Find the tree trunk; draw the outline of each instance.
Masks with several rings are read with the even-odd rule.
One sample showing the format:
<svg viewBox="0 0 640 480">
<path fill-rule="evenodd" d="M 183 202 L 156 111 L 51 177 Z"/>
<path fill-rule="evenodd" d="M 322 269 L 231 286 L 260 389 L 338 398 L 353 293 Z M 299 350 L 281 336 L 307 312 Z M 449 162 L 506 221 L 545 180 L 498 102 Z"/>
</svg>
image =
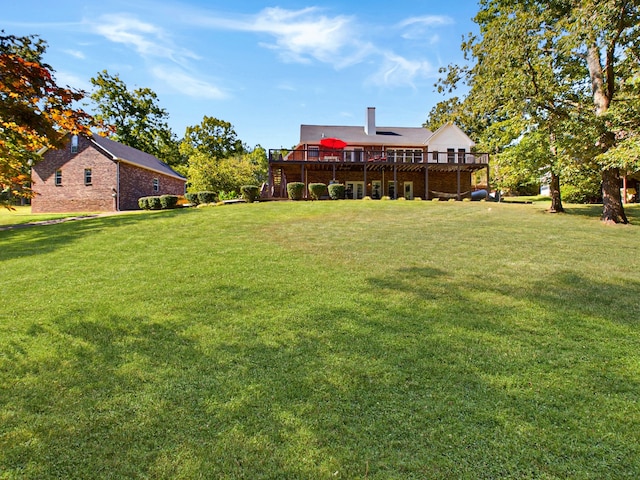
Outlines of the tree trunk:
<svg viewBox="0 0 640 480">
<path fill-rule="evenodd" d="M 627 224 L 628 220 L 625 213 L 620 193 L 619 176 L 619 169 L 607 169 L 602 171 L 603 212 L 601 220 L 607 223 L 618 223 Z"/>
<path fill-rule="evenodd" d="M 619 175 L 619 169 L 602 169 L 602 180 L 603 212 L 601 219 L 605 222 L 610 223 L 628 223 L 620 196 Z M 587 55 L 587 63 L 590 74 L 595 109 L 597 118 L 604 115 L 610 106 L 611 99 L 607 94 L 608 92 L 605 83 L 605 78 L 600 56 L 600 52 L 597 46 L 593 43 L 588 50 Z M 606 132 L 600 140 L 600 146 L 603 152 L 612 146 L 614 141 L 613 136 L 611 132 Z M 615 80 L 612 70 L 608 72 L 606 83 L 610 85 Z M 608 93 L 613 92 L 612 86 Z"/>
<path fill-rule="evenodd" d="M 560 186 L 560 176 L 551 171 L 550 195 L 551 193 L 551 206 L 549 211 L 553 213 L 564 213 L 564 210 L 561 199 Z"/>
<path fill-rule="evenodd" d="M 549 136 L 550 154 L 551 152 L 552 157 L 550 173 L 551 173 L 550 191 L 552 202 L 549 211 L 552 213 L 563 213 L 564 211 L 561 200 L 560 185 L 560 180 L 559 175 L 555 173 L 554 169 L 556 168 L 558 162 L 557 157 L 556 137 L 555 132 L 551 132 Z"/>
</svg>

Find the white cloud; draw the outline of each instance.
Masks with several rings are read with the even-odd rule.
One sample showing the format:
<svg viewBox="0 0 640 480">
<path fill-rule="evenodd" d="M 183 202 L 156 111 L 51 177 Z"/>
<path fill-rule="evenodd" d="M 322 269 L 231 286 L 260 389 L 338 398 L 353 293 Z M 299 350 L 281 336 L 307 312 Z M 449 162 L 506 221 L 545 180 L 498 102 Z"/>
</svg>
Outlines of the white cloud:
<svg viewBox="0 0 640 480">
<path fill-rule="evenodd" d="M 80 51 L 68 49 L 69 50 L 62 50 L 69 55 L 78 59 L 82 59 L 82 60 L 86 58 L 84 53 Z"/>
<path fill-rule="evenodd" d="M 439 42 L 439 37 L 433 33 L 434 28 L 454 24 L 454 20 L 450 17 L 446 16 L 430 15 L 409 18 L 397 23 L 396 28 L 402 31 L 402 38 L 409 40 L 419 40 L 427 38 L 430 44 L 433 44 Z"/>
<path fill-rule="evenodd" d="M 396 25 L 400 28 L 404 27 L 417 25 L 426 27 L 439 26 L 449 25 L 455 23 L 451 17 L 446 16 L 430 15 L 425 15 L 427 16 L 411 17 L 400 22 Z"/>
<path fill-rule="evenodd" d="M 343 49 L 355 46 L 354 38 L 357 38 L 353 18 L 345 15 L 329 16 L 322 14 L 318 7 L 310 7 L 299 10 L 288 10 L 275 7 L 265 9 L 255 15 L 240 17 L 234 19 L 215 16 L 192 18 L 191 22 L 204 26 L 240 31 L 245 31 L 268 35 L 273 38 L 273 42 L 261 42 L 260 45 L 278 52 L 282 60 L 289 62 L 309 63 L 313 59 L 326 63 L 343 66 L 345 58 L 355 57 L 351 54 L 344 54 Z"/>
<path fill-rule="evenodd" d="M 199 57 L 187 49 L 176 47 L 163 29 L 150 23 L 144 22 L 128 14 L 110 14 L 101 16 L 92 27 L 94 32 L 106 38 L 112 42 L 126 45 L 135 49 L 137 53 L 146 58 L 153 57 L 170 59 L 179 64 L 185 64 L 188 59 L 198 59 Z"/>
<path fill-rule="evenodd" d="M 228 98 L 230 95 L 218 87 L 176 68 L 156 66 L 152 68 L 151 72 L 155 77 L 164 82 L 179 92 L 186 95 L 198 98 L 220 100 Z"/>
<path fill-rule="evenodd" d="M 63 86 L 69 86 L 75 89 L 83 90 L 88 92 L 92 89 L 92 85 L 86 80 L 74 74 L 68 72 L 62 71 L 56 71 L 54 75 L 57 84 Z"/>
<path fill-rule="evenodd" d="M 368 78 L 367 83 L 386 87 L 409 86 L 415 88 L 414 82 L 416 78 L 427 78 L 436 74 L 437 70 L 427 61 L 410 60 L 406 58 L 389 51 L 384 53 L 384 59 L 379 70 L 373 75 Z"/>
</svg>

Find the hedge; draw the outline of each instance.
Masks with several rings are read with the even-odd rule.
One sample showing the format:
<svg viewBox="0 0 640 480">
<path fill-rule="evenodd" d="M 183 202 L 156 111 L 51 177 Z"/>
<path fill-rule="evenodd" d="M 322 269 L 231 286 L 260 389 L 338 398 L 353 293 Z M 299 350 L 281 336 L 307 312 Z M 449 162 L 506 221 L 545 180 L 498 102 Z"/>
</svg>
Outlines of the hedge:
<svg viewBox="0 0 640 480">
<path fill-rule="evenodd" d="M 305 186 L 303 182 L 292 182 L 287 184 L 287 191 L 289 199 L 294 200 L 300 200 L 303 198 L 303 194 Z"/>
<path fill-rule="evenodd" d="M 176 208 L 179 199 L 177 195 L 162 195 L 161 197 L 160 195 L 160 200 L 162 209 L 172 209 Z"/>
<path fill-rule="evenodd" d="M 331 184 L 328 186 L 328 190 L 329 196 L 332 200 L 344 199 L 345 195 L 345 185 L 338 183 L 334 183 L 336 184 Z"/>
<path fill-rule="evenodd" d="M 197 192 L 198 199 L 198 203 L 201 204 L 215 203 L 216 202 L 216 198 L 217 196 L 215 192 L 207 191 L 200 191 L 202 192 Z"/>
<path fill-rule="evenodd" d="M 185 196 L 186 199 L 189 203 L 194 205 L 198 205 L 199 203 L 198 193 L 194 192 L 189 192 L 191 193 L 186 193 Z"/>
<path fill-rule="evenodd" d="M 326 184 L 322 183 L 310 183 L 308 186 L 308 190 L 310 195 L 313 200 L 318 200 L 327 193 L 327 188 Z"/>
<path fill-rule="evenodd" d="M 158 210 L 162 209 L 162 204 L 159 196 L 149 196 L 151 197 L 147 197 L 148 208 L 152 210 Z"/>
<path fill-rule="evenodd" d="M 255 185 L 244 185 L 240 187 L 241 196 L 249 203 L 253 203 L 260 198 L 260 188 Z"/>
<path fill-rule="evenodd" d="M 148 203 L 148 197 L 140 197 L 138 200 L 139 209 L 140 208 L 146 210 L 150 209 L 150 207 Z"/>
</svg>

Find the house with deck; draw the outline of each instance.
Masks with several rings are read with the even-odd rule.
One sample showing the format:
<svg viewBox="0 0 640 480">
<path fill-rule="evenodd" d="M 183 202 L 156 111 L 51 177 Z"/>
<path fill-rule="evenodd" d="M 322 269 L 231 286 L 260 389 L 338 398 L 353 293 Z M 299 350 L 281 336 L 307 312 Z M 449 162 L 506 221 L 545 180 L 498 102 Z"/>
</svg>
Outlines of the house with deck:
<svg viewBox="0 0 640 480">
<path fill-rule="evenodd" d="M 98 135 L 88 136 L 79 136 L 69 135 L 66 146 L 61 149 L 51 149 L 41 153 L 43 158 L 32 167 L 32 188 L 35 194 L 31 202 L 33 213 L 63 212 L 94 212 L 132 210 L 139 209 L 138 202 L 139 197 L 169 194 L 174 195 L 182 195 L 185 191 L 186 179 L 174 171 L 171 167 L 154 156 L 131 147 Z"/>
<path fill-rule="evenodd" d="M 293 149 L 269 150 L 269 178 L 266 195 L 272 198 L 286 198 L 288 182 L 317 183 L 344 183 L 347 198 L 360 199 L 366 196 L 377 199 L 387 196 L 391 198 L 458 199 L 469 197 L 474 190 L 489 189 L 489 154 L 475 152 L 475 143 L 459 128 L 453 124 L 444 125 L 434 132 L 422 127 L 382 127 L 377 125 L 375 107 L 367 108 L 364 126 L 300 125 L 300 143 Z M 477 177 L 483 177 L 479 183 Z"/>
</svg>

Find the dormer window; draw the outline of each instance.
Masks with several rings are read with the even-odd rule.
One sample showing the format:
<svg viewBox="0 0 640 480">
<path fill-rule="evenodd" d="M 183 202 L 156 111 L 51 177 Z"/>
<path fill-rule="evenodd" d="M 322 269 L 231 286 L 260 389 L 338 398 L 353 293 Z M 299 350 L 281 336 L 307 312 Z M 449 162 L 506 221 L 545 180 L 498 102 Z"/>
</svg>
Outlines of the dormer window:
<svg viewBox="0 0 640 480">
<path fill-rule="evenodd" d="M 71 139 L 71 153 L 77 153 L 78 151 L 78 137 L 77 135 L 73 135 Z"/>
</svg>

